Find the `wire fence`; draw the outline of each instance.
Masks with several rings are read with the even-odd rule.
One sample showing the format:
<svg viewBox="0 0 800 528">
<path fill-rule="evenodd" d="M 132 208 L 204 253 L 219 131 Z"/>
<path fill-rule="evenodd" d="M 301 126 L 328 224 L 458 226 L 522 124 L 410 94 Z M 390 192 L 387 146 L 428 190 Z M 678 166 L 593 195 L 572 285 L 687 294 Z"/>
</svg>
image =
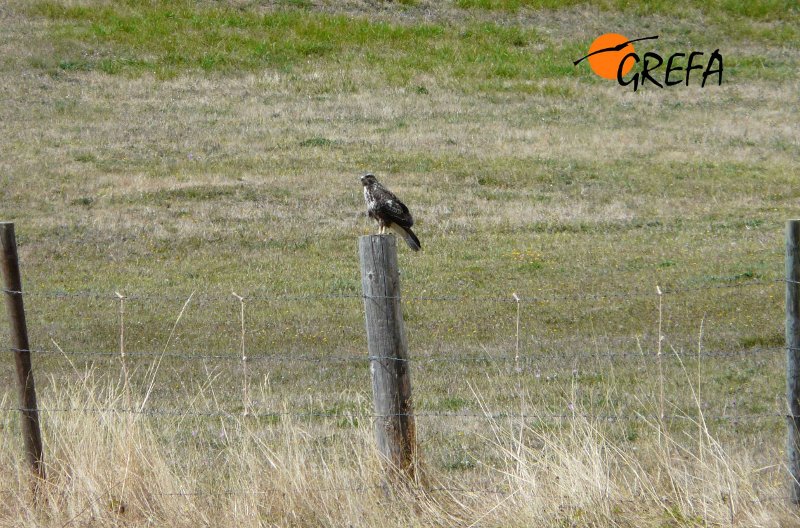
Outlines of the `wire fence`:
<svg viewBox="0 0 800 528">
<path fill-rule="evenodd" d="M 188 374 L 190 364 L 228 369 L 231 377 L 259 377 L 269 365 L 311 365 L 365 368 L 374 361 L 390 360 L 407 363 L 422 375 L 454 369 L 503 369 L 511 375 L 528 376 L 533 380 L 601 378 L 608 375 L 607 361 L 634 366 L 645 364 L 675 364 L 680 368 L 703 361 L 766 362 L 775 367 L 786 347 L 778 344 L 782 322 L 777 295 L 784 279 L 759 279 L 718 284 L 694 285 L 572 295 L 515 293 L 507 296 L 407 295 L 401 299 L 411 316 L 406 322 L 411 346 L 411 356 L 401 359 L 377 357 L 364 353 L 362 294 L 305 294 L 252 292 L 240 295 L 203 292 L 187 294 L 41 290 L 5 293 L 27 296 L 32 343 L 50 342 L 53 346 L 24 349 L 6 348 L 7 353 L 26 352 L 46 363 L 37 367 L 45 377 L 60 366 L 53 361 L 104 363 L 110 368 L 119 361 L 132 365 L 166 361 L 177 364 Z M 717 334 L 707 330 L 706 343 L 685 337 L 697 329 L 685 328 L 710 308 L 706 305 L 683 310 L 683 319 L 668 315 L 660 329 L 661 316 L 654 311 L 623 315 L 644 330 L 634 335 L 598 332 L 586 338 L 580 330 L 571 335 L 568 323 L 585 318 L 602 321 L 609 311 L 625 311 L 617 300 L 649 298 L 653 305 L 664 297 L 675 297 L 701 292 L 738 291 L 762 287 L 759 302 L 767 298 L 772 305 L 757 322 L 748 321 L 733 330 L 718 323 Z M 569 313 L 552 324 L 535 304 L 568 301 Z M 271 309 L 262 310 L 252 307 L 258 300 L 289 308 L 285 315 Z M 315 312 L 293 310 L 298 302 L 320 302 L 323 308 Z M 163 344 L 170 314 L 173 319 L 180 303 L 184 306 Z M 508 310 L 494 311 L 486 303 L 510 306 Z M 434 303 L 433 309 L 415 308 L 415 303 Z M 556 329 L 548 334 L 536 330 L 549 324 Z M 597 300 L 614 300 L 611 306 L 596 306 Z"/>
<path fill-rule="evenodd" d="M 438 434 L 447 434 L 446 422 L 478 423 L 510 421 L 530 425 L 580 420 L 598 424 L 716 424 L 724 428 L 764 423 L 763 435 L 773 435 L 795 416 L 786 413 L 782 354 L 791 349 L 780 343 L 782 278 L 725 283 L 568 294 L 537 292 L 490 296 L 404 294 L 403 298 L 411 355 L 402 359 L 368 355 L 363 334 L 363 295 L 352 293 L 197 292 L 177 293 L 36 290 L 4 292 L 25 297 L 33 344 L 29 349 L 5 348 L 5 353 L 26 352 L 32 356 L 41 393 L 39 413 L 50 415 L 139 416 L 156 419 L 204 419 L 250 421 L 266 428 L 283 419 L 326 421 L 373 421 L 406 414 L 379 414 L 369 411 L 369 382 L 365 370 L 373 363 L 389 360 L 407 363 L 412 369 L 417 410 L 412 415 Z M 139 399 L 136 403 L 74 405 L 54 396 L 65 379 L 81 380 L 89 369 L 111 383 L 120 381 L 122 367 Z M 180 497 L 265 494 L 272 490 L 198 490 L 160 493 Z M 425 492 L 511 495 L 514 488 L 464 488 L 428 487 Z M 194 387 L 214 386 L 224 397 L 212 403 L 190 399 Z M 669 407 L 657 409 L 655 394 L 657 383 L 665 384 Z M 34 411 L 10 404 L 7 393 L 0 415 Z M 665 315 L 659 301 L 689 297 L 687 301 L 668 306 Z M 518 391 L 535 403 L 520 406 L 513 402 Z M 618 401 L 597 403 L 613 386 Z M 724 300 L 726 311 L 712 322 L 709 316 Z M 702 397 L 688 392 L 694 383 L 703 387 Z M 767 496 L 758 501 L 785 501 L 787 496 Z M 652 405 L 641 405 L 642 396 L 650 394 Z M 356 493 L 356 487 L 329 490 Z M 626 322 L 639 330 L 626 334 Z M 553 310 L 540 308 L 549 303 L 558 304 Z M 726 295 L 739 295 L 734 305 Z"/>
<path fill-rule="evenodd" d="M 423 364 L 441 364 L 513 362 L 516 358 L 505 356 L 494 356 L 487 354 L 458 354 L 445 357 L 433 355 L 421 355 L 410 358 L 404 358 L 373 356 L 356 357 L 344 356 L 306 356 L 294 354 L 268 353 L 248 353 L 244 360 L 241 356 L 230 354 L 207 354 L 200 352 L 127 352 L 121 355 L 119 351 L 66 351 L 51 349 L 18 349 L 13 347 L 6 350 L 10 352 L 25 352 L 33 355 L 56 356 L 68 359 L 73 358 L 146 359 L 167 358 L 191 361 L 262 362 L 333 362 L 363 364 L 383 360 L 406 363 Z M 734 351 L 711 351 L 663 353 L 663 358 L 682 360 L 720 358 L 735 358 L 742 359 L 763 357 L 764 354 L 788 350 L 796 350 L 796 348 L 775 346 L 776 347 L 759 347 Z M 657 359 L 660 355 L 656 352 L 643 351 L 621 351 L 589 352 L 574 354 L 556 354 L 552 353 L 538 354 L 525 360 L 536 361 L 567 358 L 584 360 L 603 359 Z M 528 364 L 525 368 L 536 368 Z"/>
<path fill-rule="evenodd" d="M 776 283 L 796 282 L 783 278 L 746 280 L 745 281 L 729 280 L 719 283 L 700 285 L 689 285 L 659 288 L 641 289 L 633 289 L 622 292 L 603 292 L 568 294 L 516 293 L 516 297 L 509 295 L 486 296 L 464 295 L 405 295 L 401 298 L 406 301 L 435 301 L 456 302 L 463 301 L 511 303 L 528 303 L 571 300 L 586 301 L 605 299 L 625 299 L 647 297 L 658 295 L 677 295 L 707 291 L 743 288 L 770 285 Z M 30 289 L 19 291 L 2 288 L 3 292 L 7 294 L 47 298 L 81 298 L 119 300 L 152 300 L 181 302 L 192 296 L 198 300 L 232 301 L 236 297 L 249 301 L 306 301 L 340 299 L 364 299 L 365 295 L 354 293 L 285 293 L 256 291 L 234 296 L 230 294 L 191 291 L 183 294 L 152 293 L 140 292 L 122 294 L 117 291 L 67 290 L 44 290 Z"/>
<path fill-rule="evenodd" d="M 251 350 L 279 350 L 288 333 L 293 330 L 308 338 L 332 331 L 330 322 L 341 322 L 339 331 L 355 338 L 362 335 L 363 319 L 360 304 L 364 297 L 356 294 L 269 294 L 253 292 L 239 296 L 200 292 L 183 295 L 130 293 L 34 291 L 23 294 L 31 299 L 27 308 L 34 320 L 38 317 L 47 333 L 40 336 L 47 339 L 52 335 L 67 335 L 71 330 L 91 328 L 95 343 L 76 343 L 86 350 L 98 352 L 97 337 L 113 337 L 115 311 L 125 308 L 125 322 L 134 332 L 146 325 L 155 327 L 167 320 L 182 303 L 190 303 L 190 312 L 212 309 L 218 312 L 213 320 L 205 314 L 200 318 L 184 317 L 181 327 L 197 324 L 194 329 L 219 342 L 209 346 L 216 350 L 229 349 L 236 338 L 237 308 L 246 306 L 248 318 L 248 345 Z M 639 328 L 632 328 L 641 339 L 650 339 L 646 325 L 652 323 L 652 319 L 631 316 L 631 310 L 652 309 L 655 299 L 662 297 L 671 298 L 701 292 L 735 291 L 744 288 L 769 288 L 779 281 L 758 280 L 744 283 L 707 285 L 700 287 L 663 289 L 658 297 L 655 292 L 636 291 L 569 295 L 516 293 L 516 297 L 425 295 L 406 295 L 401 299 L 406 308 L 408 325 L 415 325 L 415 334 L 427 338 L 424 333 L 443 333 L 449 330 L 464 335 L 483 332 L 501 336 L 510 332 L 516 309 L 524 331 L 536 326 L 551 333 L 527 334 L 538 346 L 555 344 L 567 334 L 575 320 L 587 314 L 595 317 L 602 314 Z M 690 312 L 676 305 L 672 311 L 672 321 L 678 325 L 677 314 Z M 551 313 L 550 320 L 543 321 L 538 312 L 544 308 Z M 625 298 L 643 303 L 628 307 L 619 302 Z M 258 343 L 267 333 L 273 338 L 273 342 Z M 583 314 L 573 308 L 577 303 L 587 307 Z M 320 305 L 336 313 L 320 315 Z M 602 306 L 592 306 L 594 301 L 613 301 Z M 542 308 L 537 304 L 554 302 L 559 305 Z M 97 312 L 105 320 L 101 330 Z M 575 327 L 575 334 L 585 333 L 585 329 Z M 223 336 L 230 338 L 231 343 L 223 345 Z M 309 309 L 304 303 L 312 303 L 316 307 Z"/>
</svg>

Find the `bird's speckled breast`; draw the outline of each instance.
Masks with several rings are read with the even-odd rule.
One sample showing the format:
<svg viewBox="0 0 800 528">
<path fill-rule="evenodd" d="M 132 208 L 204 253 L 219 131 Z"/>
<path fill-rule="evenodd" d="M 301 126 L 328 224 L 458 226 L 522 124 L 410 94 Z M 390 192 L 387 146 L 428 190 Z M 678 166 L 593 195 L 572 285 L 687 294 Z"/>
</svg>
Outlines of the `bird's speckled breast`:
<svg viewBox="0 0 800 528">
<path fill-rule="evenodd" d="M 365 186 L 363 190 L 366 204 L 369 211 L 375 210 L 376 203 L 371 192 L 369 191 L 369 187 Z"/>
</svg>

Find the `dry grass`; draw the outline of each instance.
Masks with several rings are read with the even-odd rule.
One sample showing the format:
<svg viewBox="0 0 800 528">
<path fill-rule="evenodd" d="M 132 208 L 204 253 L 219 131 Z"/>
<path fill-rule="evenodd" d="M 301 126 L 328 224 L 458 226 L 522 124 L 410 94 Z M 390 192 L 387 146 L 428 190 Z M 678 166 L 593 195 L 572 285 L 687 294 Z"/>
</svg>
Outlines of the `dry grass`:
<svg viewBox="0 0 800 528">
<path fill-rule="evenodd" d="M 42 402 L 46 408 L 82 408 L 86 413 L 47 413 L 45 424 L 48 477 L 39 506 L 31 507 L 25 470 L 14 456 L 14 439 L 4 434 L 1 452 L 5 499 L 0 509 L 0 523 L 17 526 L 365 526 L 626 526 L 788 526 L 799 521 L 795 510 L 784 503 L 784 477 L 778 465 L 762 465 L 777 454 L 722 447 L 701 419 L 693 430 L 674 435 L 665 430 L 634 446 L 609 437 L 618 426 L 584 417 L 582 408 L 561 425 L 544 429 L 510 415 L 507 419 L 487 418 L 477 434 L 484 446 L 468 479 L 452 476 L 424 462 L 421 481 L 393 490 L 384 486 L 368 420 L 346 429 L 289 417 L 268 428 L 256 418 L 235 416 L 217 420 L 199 420 L 190 413 L 213 408 L 214 379 L 208 378 L 185 415 L 154 417 L 104 411 L 143 403 L 143 392 L 100 382 L 95 371 L 82 371 L 80 381 L 63 384 Z M 3 429 L 13 429 L 13 416 L 4 415 Z M 653 432 L 662 427 L 657 421 L 646 423 Z"/>
</svg>

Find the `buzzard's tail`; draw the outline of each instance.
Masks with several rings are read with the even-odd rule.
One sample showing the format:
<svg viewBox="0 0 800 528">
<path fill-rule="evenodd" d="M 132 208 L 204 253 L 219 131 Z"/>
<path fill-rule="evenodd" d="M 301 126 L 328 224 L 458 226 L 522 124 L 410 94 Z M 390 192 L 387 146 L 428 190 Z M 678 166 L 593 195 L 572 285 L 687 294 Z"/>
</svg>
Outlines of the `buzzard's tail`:
<svg viewBox="0 0 800 528">
<path fill-rule="evenodd" d="M 421 243 L 417 237 L 410 228 L 404 228 L 396 224 L 392 224 L 391 229 L 403 238 L 407 244 L 412 250 L 417 251 L 421 250 Z"/>
</svg>

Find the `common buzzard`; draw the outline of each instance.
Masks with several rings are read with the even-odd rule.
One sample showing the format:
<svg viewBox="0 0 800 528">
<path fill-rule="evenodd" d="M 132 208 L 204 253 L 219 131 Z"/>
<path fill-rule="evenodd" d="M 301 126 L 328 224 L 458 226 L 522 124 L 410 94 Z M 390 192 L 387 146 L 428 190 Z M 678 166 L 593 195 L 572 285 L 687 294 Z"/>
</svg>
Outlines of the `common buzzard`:
<svg viewBox="0 0 800 528">
<path fill-rule="evenodd" d="M 420 241 L 411 229 L 414 221 L 406 205 L 401 202 L 394 194 L 379 183 L 373 174 L 369 173 L 361 177 L 361 181 L 364 187 L 364 197 L 366 202 L 368 215 L 379 223 L 379 234 L 385 233 L 387 228 L 401 236 L 412 250 L 417 251 L 421 249 Z"/>
</svg>

